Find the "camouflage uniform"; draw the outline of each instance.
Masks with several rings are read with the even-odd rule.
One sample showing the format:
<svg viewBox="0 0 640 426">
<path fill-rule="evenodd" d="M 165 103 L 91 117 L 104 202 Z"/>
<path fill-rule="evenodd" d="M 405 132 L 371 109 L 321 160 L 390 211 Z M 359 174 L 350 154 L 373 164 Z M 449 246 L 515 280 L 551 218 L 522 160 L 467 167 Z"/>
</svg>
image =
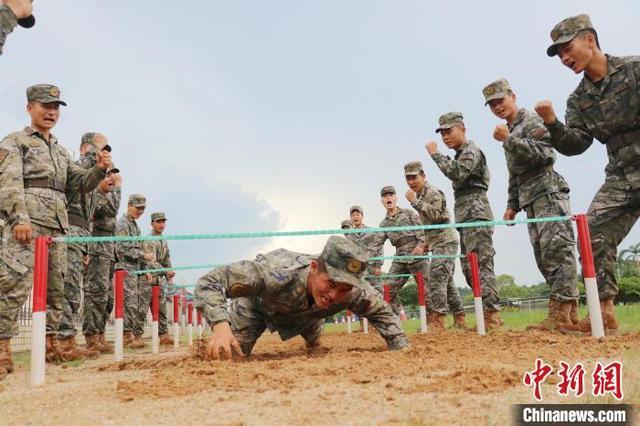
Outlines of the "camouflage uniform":
<svg viewBox="0 0 640 426">
<path fill-rule="evenodd" d="M 619 57 L 608 56 L 608 73 L 601 82 L 594 84 L 585 76 L 567 101 L 566 124 L 557 121 L 547 126 L 551 136 L 550 143 L 563 155 L 578 155 L 587 150 L 595 139 L 606 145 L 608 154 L 608 164 L 605 169 L 605 180 L 592 201 L 587 212 L 588 217 L 599 292 L 601 300 L 613 298 L 618 294 L 618 284 L 616 278 L 617 247 L 630 231 L 640 215 L 640 85 L 640 56 Z"/>
<path fill-rule="evenodd" d="M 361 277 L 366 266 L 367 254 L 343 237 L 331 236 L 319 258 L 327 264 L 327 272 L 333 281 L 353 285 L 346 302 L 331 305 L 328 309 L 321 309 L 311 302 L 307 284 L 311 261 L 319 257 L 280 249 L 256 257 L 255 261 L 241 261 L 214 269 L 198 280 L 195 293 L 196 308 L 203 311 L 203 315 L 212 326 L 223 321 L 228 322 L 245 355 L 249 356 L 255 343 L 267 328 L 272 332 L 277 331 L 283 341 L 298 335 L 302 336 L 309 346 L 316 345 L 323 329 L 324 319 L 347 309 L 362 317 L 367 317 L 387 343 L 389 349 L 399 349 L 407 346 L 408 342 L 398 319 L 376 291 Z M 230 311 L 225 309 L 227 297 L 233 298 Z"/>
<path fill-rule="evenodd" d="M 69 243 L 67 247 L 67 269 L 65 277 L 63 310 L 58 331 L 58 339 L 65 339 L 76 335 L 74 321 L 79 311 L 81 300 L 81 290 L 84 267 L 83 259 L 88 252 L 87 243 Z M 86 237 L 91 236 L 91 219 L 93 215 L 93 191 L 66 191 L 69 222 L 69 236 L 80 237 Z M 88 152 L 75 163 L 80 166 L 87 169 L 93 167 L 96 162 L 96 152 Z"/>
<path fill-rule="evenodd" d="M 420 246 L 426 249 L 426 237 L 424 231 L 395 231 L 393 232 L 383 232 L 375 233 L 372 244 L 373 252 L 382 252 L 384 243 L 388 239 L 396 249 L 395 256 L 410 256 L 416 247 Z M 393 261 L 388 273 L 391 275 L 400 274 L 409 274 L 414 275 L 419 272 L 422 272 L 424 277 L 428 277 L 429 263 L 428 259 L 399 259 Z M 413 226 L 422 224 L 417 214 L 411 210 L 398 207 L 395 215 L 391 215 L 388 211 L 386 216 L 379 225 L 380 228 L 389 227 Z M 399 306 L 396 299 L 399 292 L 409 279 L 407 278 L 390 278 L 389 285 L 390 304 L 396 314 L 399 313 Z M 381 261 L 374 261 L 369 263 L 374 268 L 379 268 L 383 265 Z M 395 194 L 394 188 L 389 186 L 382 189 L 381 195 L 391 191 Z"/>
<path fill-rule="evenodd" d="M 493 214 L 486 194 L 489 186 L 490 176 L 484 155 L 477 145 L 473 141 L 468 141 L 457 149 L 454 159 L 437 152 L 431 156 L 444 175 L 451 180 L 454 191 L 455 203 L 454 210 L 456 223 L 493 220 Z M 499 311 L 499 301 L 497 284 L 494 269 L 493 226 L 483 226 L 472 228 L 459 228 L 461 253 L 466 254 L 474 251 L 478 257 L 483 305 L 486 311 Z M 457 123 L 462 123 L 462 113 L 455 112 L 445 114 L 439 118 L 440 127 L 436 131 L 452 127 Z M 470 271 L 466 258 L 462 258 L 461 265 L 468 285 L 472 286 Z"/>
<path fill-rule="evenodd" d="M 15 225 L 32 225 L 34 239 L 39 236 L 62 237 L 69 229 L 65 190 L 93 190 L 104 177 L 105 172 L 97 167 L 85 169 L 73 163 L 68 153 L 52 134 L 48 142 L 34 129 L 28 127 L 21 131 L 11 133 L 0 142 L 0 210 L 8 222 L 3 231 L 3 244 L 0 250 L 0 339 L 7 339 L 17 335 L 18 329 L 16 321 L 18 312 L 27 299 L 33 282 L 33 258 L 34 242 L 25 245 L 14 239 L 12 230 Z M 54 242 L 49 248 L 47 305 L 47 335 L 56 335 L 61 314 L 64 288 L 63 274 L 66 270 L 66 245 Z M 60 101 L 58 88 L 50 85 L 37 85 L 27 89 L 27 100 L 47 103 Z"/>
<path fill-rule="evenodd" d="M 448 309 L 455 315 L 463 313 L 464 309 L 462 301 L 454 282 L 455 259 L 432 259 L 430 263 L 429 275 L 424 277 L 428 282 L 429 296 L 428 310 L 446 314 Z M 451 223 L 445 196 L 443 192 L 425 182 L 423 189 L 418 193 L 415 201 L 410 204 L 419 213 L 422 223 L 426 225 Z M 435 230 L 426 230 L 425 234 L 427 241 L 427 251 L 434 255 L 458 255 L 458 239 L 453 227 Z M 423 170 L 421 162 L 412 162 L 405 165 L 405 175 L 416 175 Z"/>
<path fill-rule="evenodd" d="M 35 23 L 35 19 L 32 15 L 26 18 L 18 19 L 12 10 L 6 5 L 0 3 L 0 55 L 2 54 L 4 45 L 6 38 L 14 29 L 18 25 L 19 25 L 25 28 L 31 28 Z"/>
<path fill-rule="evenodd" d="M 166 240 L 142 241 L 142 248 L 145 253 L 153 253 L 155 257 L 154 261 L 147 262 L 149 269 L 172 268 L 169 247 Z M 168 334 L 168 324 L 166 304 L 165 299 L 166 295 L 165 289 L 168 285 L 167 272 L 152 273 L 153 278 L 151 285 L 160 285 L 159 302 L 159 335 Z M 150 220 L 153 221 L 166 218 L 164 213 L 153 213 Z M 148 235 L 163 235 L 152 232 Z"/>
<path fill-rule="evenodd" d="M 141 336 L 144 332 L 145 321 L 150 304 L 151 296 L 151 284 L 133 272 L 147 268 L 147 264 L 143 257 L 142 243 L 137 241 L 130 241 L 117 244 L 118 265 L 115 269 L 125 269 L 128 273 L 125 283 L 124 305 L 125 303 L 124 332 L 131 332 L 136 336 Z M 140 231 L 136 222 L 125 213 L 116 223 L 116 236 L 141 236 Z M 144 197 L 133 194 L 130 198 L 129 204 L 143 206 L 146 202 Z"/>
<path fill-rule="evenodd" d="M 507 208 L 516 211 L 525 210 L 528 218 L 563 216 L 570 216 L 569 187 L 563 177 L 554 170 L 555 152 L 549 142 L 549 133 L 538 115 L 521 108 L 513 123 L 508 124 L 510 134 L 503 143 L 509 176 Z M 577 273 L 575 257 L 575 241 L 572 224 L 569 220 L 561 222 L 529 223 L 528 228 L 530 239 L 538 267 L 551 289 L 550 297 L 561 302 L 577 300 L 579 296 L 577 285 Z M 486 103 L 492 100 L 505 98 L 511 89 L 507 80 L 501 79 L 483 88 Z"/>
<path fill-rule="evenodd" d="M 114 267 L 116 260 L 116 244 L 112 241 L 89 244 L 89 261 L 84 278 L 83 330 L 84 335 L 104 334 L 106 324 L 114 305 L 113 282 Z M 117 214 L 121 200 L 121 188 L 117 185 L 112 191 L 105 194 L 99 191 L 95 191 L 94 198 L 95 209 L 93 217 L 93 223 L 92 236 L 115 236 Z"/>
</svg>

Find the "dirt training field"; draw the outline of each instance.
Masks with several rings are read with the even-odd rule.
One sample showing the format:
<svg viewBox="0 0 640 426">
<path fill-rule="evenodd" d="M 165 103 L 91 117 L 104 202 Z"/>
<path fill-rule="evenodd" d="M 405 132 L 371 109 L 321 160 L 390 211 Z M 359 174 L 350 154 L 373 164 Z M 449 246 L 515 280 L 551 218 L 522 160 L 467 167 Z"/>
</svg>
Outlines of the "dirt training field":
<svg viewBox="0 0 640 426">
<path fill-rule="evenodd" d="M 481 337 L 473 333 L 453 332 L 410 336 L 412 347 L 408 351 L 389 352 L 379 335 L 329 333 L 322 338 L 323 349 L 314 354 L 306 354 L 302 340 L 297 338 L 283 344 L 275 334 L 261 337 L 250 360 L 237 363 L 225 361 L 207 362 L 196 359 L 185 348 L 180 353 L 169 350 L 156 356 L 140 353 L 127 354 L 124 362 L 116 363 L 107 356 L 75 366 L 48 366 L 46 386 L 36 389 L 30 389 L 28 368 L 22 367 L 0 384 L 0 417 L 2 424 L 281 424 L 440 424 L 447 422 L 470 424 L 505 424 L 511 421 L 511 403 L 533 403 L 532 390 L 522 384 L 523 373 L 534 369 L 535 359 L 539 357 L 556 369 L 560 360 L 583 363 L 589 376 L 596 360 L 617 360 L 623 363 L 624 403 L 640 403 L 640 332 L 600 340 L 544 333 L 505 331 Z M 557 377 L 555 373 L 542 388 L 544 402 L 616 402 L 612 397 L 596 398 L 590 395 L 579 398 L 558 396 L 556 389 Z"/>
</svg>

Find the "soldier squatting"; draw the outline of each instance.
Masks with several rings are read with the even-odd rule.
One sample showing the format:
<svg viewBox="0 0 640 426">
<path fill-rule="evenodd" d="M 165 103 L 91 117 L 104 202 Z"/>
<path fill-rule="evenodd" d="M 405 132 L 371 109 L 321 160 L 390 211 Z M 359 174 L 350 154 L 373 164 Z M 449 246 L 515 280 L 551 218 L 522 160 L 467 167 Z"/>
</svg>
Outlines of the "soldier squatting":
<svg viewBox="0 0 640 426">
<path fill-rule="evenodd" d="M 606 145 L 609 160 L 604 183 L 598 190 L 588 210 L 603 320 L 607 335 L 619 331 L 612 303 L 618 291 L 615 270 L 617 247 L 640 216 L 640 56 L 617 57 L 602 53 L 595 28 L 586 14 L 561 20 L 552 30 L 548 56 L 558 56 L 564 65 L 584 77 L 568 100 L 564 124 L 556 115 L 550 101 L 540 101 L 532 112 L 517 106 L 517 93 L 504 78 L 496 80 L 482 89 L 485 105 L 504 123 L 495 127 L 494 138 L 504 149 L 509 182 L 503 219 L 512 219 L 522 210 L 530 218 L 571 215 L 568 183 L 554 168 L 557 153 L 570 156 L 585 152 L 596 139 Z M 405 280 L 391 280 L 391 304 L 386 303 L 364 274 L 381 275 L 381 262 L 368 262 L 368 257 L 379 256 L 387 238 L 396 249 L 396 255 L 450 254 L 477 252 L 479 259 L 483 303 L 487 328 L 494 329 L 502 326 L 494 267 L 493 227 L 466 228 L 403 232 L 360 233 L 329 237 L 320 256 L 278 250 L 214 269 L 198 280 L 195 303 L 213 329 L 205 350 L 209 358 L 249 356 L 256 341 L 265 330 L 277 331 L 283 340 L 301 335 L 310 350 L 318 346 L 324 319 L 347 308 L 370 321 L 391 350 L 409 346 L 398 319 L 396 297 Z M 27 87 L 27 112 L 32 123 L 22 130 L 8 134 L 0 143 L 0 222 L 3 226 L 0 253 L 0 379 L 14 370 L 9 342 L 17 333 L 17 314 L 29 295 L 33 279 L 33 239 L 38 236 L 84 236 L 141 235 L 137 221 L 144 213 L 147 199 L 138 193 L 130 196 L 124 215 L 116 221 L 121 195 L 121 177 L 111 160 L 111 148 L 105 135 L 87 132 L 80 141 L 80 159 L 74 162 L 52 133 L 65 103 L 58 88 L 48 83 Z M 172 266 L 167 241 L 52 245 L 49 251 L 47 317 L 47 361 L 59 362 L 113 351 L 105 339 L 105 324 L 113 306 L 111 282 L 115 268 L 131 271 Z M 451 181 L 454 192 L 453 211 L 456 223 L 493 220 L 494 216 L 486 195 L 490 184 L 489 167 L 479 144 L 469 139 L 462 112 L 450 112 L 440 115 L 436 131 L 453 156 L 442 154 L 435 141 L 426 142 L 426 151 L 436 167 Z M 569 221 L 529 224 L 528 228 L 536 262 L 551 290 L 547 318 L 529 329 L 581 334 L 591 333 L 589 318 L 577 318 L 575 238 Z M 451 217 L 444 193 L 429 183 L 421 161 L 412 161 L 403 166 L 410 209 L 398 208 L 395 187 L 385 185 L 379 193 L 386 215 L 379 227 L 451 223 Z M 435 329 L 444 330 L 444 316 L 453 313 L 455 327 L 466 327 L 460 297 L 453 283 L 454 260 L 400 259 L 393 262 L 390 273 L 423 273 L 429 284 L 429 320 Z M 132 348 L 141 347 L 144 322 L 150 305 L 151 285 L 169 285 L 174 273 L 141 276 L 129 273 L 125 286 L 125 343 Z M 17 25 L 28 28 L 34 25 L 31 0 L 0 0 L 0 54 L 7 37 Z M 365 228 L 363 208 L 353 205 L 341 228 Z M 74 319 L 80 310 L 81 288 L 84 293 L 82 328 L 88 348 L 76 347 Z M 167 220 L 164 212 L 152 213 L 152 235 L 162 235 Z M 169 343 L 164 311 L 159 325 L 163 343 Z M 463 259 L 462 270 L 469 285 L 470 269 Z M 232 298 L 231 309 L 226 308 L 226 298 Z"/>
</svg>

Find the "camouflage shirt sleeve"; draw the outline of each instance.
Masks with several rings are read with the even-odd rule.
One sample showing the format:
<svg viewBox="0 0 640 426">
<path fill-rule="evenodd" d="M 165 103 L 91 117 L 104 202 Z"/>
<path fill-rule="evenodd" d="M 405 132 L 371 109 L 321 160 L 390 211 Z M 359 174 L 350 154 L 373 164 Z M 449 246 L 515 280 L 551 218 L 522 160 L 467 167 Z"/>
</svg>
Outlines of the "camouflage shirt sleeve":
<svg viewBox="0 0 640 426">
<path fill-rule="evenodd" d="M 419 212 L 421 216 L 426 218 L 429 223 L 433 223 L 442 219 L 446 214 L 445 210 L 446 206 L 445 199 L 439 191 L 431 191 L 422 199 L 417 199 L 410 205 Z"/>
<path fill-rule="evenodd" d="M 143 254 L 144 254 L 139 241 L 126 241 L 116 244 L 119 258 L 124 259 L 130 262 L 140 262 L 141 265 L 146 265 L 143 259 Z M 128 224 L 126 220 L 122 219 L 116 223 L 116 236 L 131 236 Z"/>
<path fill-rule="evenodd" d="M 368 282 L 362 280 L 361 288 L 355 294 L 349 305 L 349 309 L 358 315 L 367 318 L 385 340 L 390 350 L 395 350 L 404 348 L 408 346 L 408 339 L 402 330 L 400 320 L 393 312 L 391 308 L 382 298 L 379 292 L 374 289 Z"/>
<path fill-rule="evenodd" d="M 480 151 L 472 149 L 464 149 L 463 151 L 457 159 L 453 159 L 438 152 L 434 153 L 431 157 L 444 175 L 452 181 L 461 181 L 467 178 L 477 166 L 481 158 Z"/>
<path fill-rule="evenodd" d="M 418 245 L 427 251 L 427 238 L 424 230 L 415 230 L 415 235 L 418 240 Z M 411 210 L 406 210 L 409 214 L 408 213 L 409 219 L 409 226 L 422 225 L 422 221 L 416 212 Z"/>
<path fill-rule="evenodd" d="M 508 193 L 507 208 L 515 210 L 517 213 L 520 209 L 519 202 L 519 188 L 517 176 L 509 170 L 508 187 Z"/>
<path fill-rule="evenodd" d="M 3 4 L 0 4 L 0 56 L 2 53 L 4 44 L 8 35 L 13 31 L 17 24 L 17 19 L 15 15 L 11 9 L 7 6 Z"/>
<path fill-rule="evenodd" d="M 145 260 L 148 267 L 148 269 L 159 269 L 165 267 L 159 262 L 158 255 L 158 251 L 157 249 L 159 241 L 151 240 L 146 240 L 141 242 L 142 244 L 142 251 L 145 253 L 152 253 L 154 256 L 153 260 Z M 154 273 L 153 276 L 157 276 L 162 275 L 159 273 Z"/>
<path fill-rule="evenodd" d="M 265 283 L 254 261 L 241 261 L 221 267 L 215 268 L 198 280 L 195 291 L 196 308 L 202 311 L 205 317 L 211 325 L 225 321 L 229 322 L 229 317 L 226 307 L 226 299 L 238 297 L 253 297 L 261 293 L 265 287 Z"/>
<path fill-rule="evenodd" d="M 567 102 L 567 108 L 565 116 L 566 125 L 557 119 L 554 123 L 546 125 L 550 133 L 550 144 L 559 152 L 568 156 L 578 155 L 586 151 L 592 145 L 594 137 L 588 133 L 587 128 L 583 122 L 578 106 L 574 104 L 573 96 L 570 96 Z"/>
<path fill-rule="evenodd" d="M 82 193 L 87 193 L 93 191 L 104 178 L 106 175 L 105 171 L 97 167 L 97 165 L 87 169 L 79 165 L 74 162 L 70 161 L 67 176 L 67 188 L 73 190 L 79 191 Z"/>
<path fill-rule="evenodd" d="M 9 223 L 14 224 L 30 224 L 30 218 L 28 212 L 24 193 L 23 174 L 23 164 L 22 151 L 18 145 L 17 139 L 10 134 L 0 142 L 0 209 L 7 218 Z"/>
<path fill-rule="evenodd" d="M 373 234 L 371 245 L 370 253 L 373 257 L 382 256 L 384 244 L 388 237 L 386 232 L 378 232 Z M 369 265 L 374 268 L 379 268 L 383 266 L 383 261 L 378 260 L 376 261 L 370 261 Z"/>
</svg>

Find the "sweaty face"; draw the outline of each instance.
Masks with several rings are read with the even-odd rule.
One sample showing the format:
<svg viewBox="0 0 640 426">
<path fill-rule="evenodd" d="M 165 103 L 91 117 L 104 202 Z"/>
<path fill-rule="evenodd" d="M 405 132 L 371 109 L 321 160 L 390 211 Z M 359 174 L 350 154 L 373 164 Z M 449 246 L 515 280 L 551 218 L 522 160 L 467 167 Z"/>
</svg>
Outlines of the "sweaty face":
<svg viewBox="0 0 640 426">
<path fill-rule="evenodd" d="M 35 130 L 42 131 L 48 131 L 54 127 L 59 119 L 60 111 L 60 105 L 57 103 L 47 103 L 45 104 L 33 101 L 27 104 L 27 111 L 31 118 L 31 125 Z"/>
<path fill-rule="evenodd" d="M 152 228 L 154 232 L 159 233 L 163 233 L 165 229 L 166 224 L 166 220 L 157 220 L 152 222 Z"/>
<path fill-rule="evenodd" d="M 327 272 L 320 272 L 316 261 L 312 262 L 307 284 L 309 292 L 316 306 L 321 309 L 328 309 L 331 305 L 341 303 L 346 301 L 352 288 L 349 284 L 337 283 L 331 280 Z"/>
<path fill-rule="evenodd" d="M 384 194 L 381 198 L 382 205 L 388 210 L 392 210 L 396 207 L 397 199 L 396 194 L 392 194 L 388 193 Z"/>
<path fill-rule="evenodd" d="M 452 149 L 456 149 L 463 144 L 466 140 L 465 132 L 464 127 L 455 124 L 452 128 L 448 129 L 443 129 L 440 131 L 443 141 L 448 148 Z"/>
<path fill-rule="evenodd" d="M 517 107 L 515 101 L 515 95 L 508 95 L 505 97 L 500 99 L 496 99 L 489 101 L 489 106 L 492 112 L 498 117 L 502 119 L 507 120 L 517 115 Z"/>
<path fill-rule="evenodd" d="M 362 225 L 363 219 L 363 215 L 360 211 L 355 210 L 350 214 L 350 218 L 354 226 L 355 227 L 359 227 Z"/>
<path fill-rule="evenodd" d="M 592 34 L 587 34 L 583 36 L 579 35 L 568 43 L 560 46 L 557 50 L 558 56 L 563 64 L 569 68 L 576 74 L 582 73 L 590 63 L 593 57 L 593 48 L 595 45 L 595 39 Z"/>
<path fill-rule="evenodd" d="M 422 174 L 417 174 L 419 175 L 406 175 L 405 177 L 407 184 L 411 190 L 417 193 L 418 192 L 422 191 L 426 182 L 426 176 Z"/>
</svg>

